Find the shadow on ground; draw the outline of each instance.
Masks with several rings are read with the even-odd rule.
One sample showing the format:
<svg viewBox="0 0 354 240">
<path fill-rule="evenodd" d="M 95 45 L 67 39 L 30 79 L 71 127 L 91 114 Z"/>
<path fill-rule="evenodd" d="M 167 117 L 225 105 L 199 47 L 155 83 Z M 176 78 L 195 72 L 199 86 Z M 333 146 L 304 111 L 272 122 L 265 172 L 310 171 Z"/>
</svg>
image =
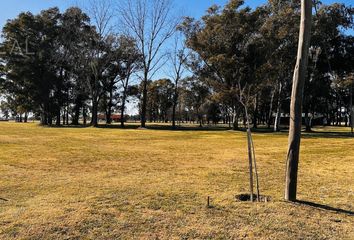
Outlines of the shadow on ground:
<svg viewBox="0 0 354 240">
<path fill-rule="evenodd" d="M 138 129 L 175 131 L 233 131 L 246 132 L 246 128 L 242 127 L 237 130 L 233 130 L 232 128 L 227 126 L 205 125 L 201 127 L 197 126 L 176 126 L 174 129 L 171 125 L 161 124 L 155 124 L 149 125 L 148 122 L 146 128 L 140 128 L 140 124 L 138 123 L 131 123 L 127 124 L 123 127 L 119 124 L 101 124 L 96 128 L 105 129 Z M 331 131 L 313 131 L 309 132 L 303 131 L 301 136 L 306 139 L 323 138 L 354 138 L 354 135 L 349 132 Z M 278 132 L 274 132 L 272 128 L 267 128 L 264 126 L 259 127 L 251 129 L 253 133 L 272 134 L 288 134 L 288 128 L 283 128 Z M 59 128 L 88 128 L 93 126 L 80 124 L 81 125 L 64 125 L 58 126 L 54 125 L 48 126 L 44 126 L 42 127 Z"/>
<path fill-rule="evenodd" d="M 328 132 L 321 131 L 319 132 L 313 131 L 309 132 L 304 132 L 302 135 L 303 138 L 354 138 L 354 135 L 348 132 L 349 133 L 345 132 Z"/>
<path fill-rule="evenodd" d="M 326 205 L 321 204 L 308 201 L 301 200 L 297 200 L 296 202 L 295 200 L 295 204 L 303 205 L 312 207 L 318 209 L 322 210 L 331 211 L 338 213 L 342 213 L 347 214 L 353 216 L 354 216 L 354 212 L 353 211 L 337 208 Z"/>
<path fill-rule="evenodd" d="M 231 128 L 220 126 L 212 126 L 210 125 L 201 127 L 187 126 L 178 126 L 175 128 L 171 127 L 173 126 L 165 125 L 160 125 L 156 124 L 152 125 L 147 125 L 146 128 L 140 128 L 140 124 L 136 123 L 138 124 L 128 124 L 123 127 L 121 125 L 111 124 L 101 124 L 97 126 L 97 128 L 104 129 L 131 129 L 152 130 L 159 130 L 174 131 L 172 130 L 179 131 L 224 131 L 231 130 Z M 59 126 L 53 125 L 49 126 L 44 126 L 42 127 L 55 128 L 89 128 L 93 126 L 87 125 L 61 125 Z"/>
</svg>

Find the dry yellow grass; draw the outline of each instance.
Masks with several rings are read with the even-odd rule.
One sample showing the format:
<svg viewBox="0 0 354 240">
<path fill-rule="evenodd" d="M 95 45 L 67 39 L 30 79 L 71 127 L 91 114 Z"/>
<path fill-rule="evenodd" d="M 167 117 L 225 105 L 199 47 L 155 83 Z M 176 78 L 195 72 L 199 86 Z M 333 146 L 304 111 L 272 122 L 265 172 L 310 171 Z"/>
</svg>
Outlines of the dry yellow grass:
<svg viewBox="0 0 354 240">
<path fill-rule="evenodd" d="M 340 212 L 304 204 L 293 204 L 282 201 L 285 159 L 287 143 L 287 133 L 256 133 L 254 137 L 260 175 L 261 193 L 272 197 L 272 203 L 248 203 L 235 201 L 235 195 L 248 192 L 248 181 L 245 134 L 241 132 L 223 131 L 190 131 L 101 129 L 87 128 L 44 128 L 34 124 L 0 123 L 0 211 L 0 239 L 244 239 L 354 239 L 354 217 L 350 212 L 354 212 L 354 139 L 347 135 L 333 133 L 335 131 L 349 131 L 342 128 L 316 129 L 317 133 L 305 134 L 302 142 L 298 197 L 302 200 L 345 210 Z M 205 208 L 208 195 L 212 198 L 212 208 Z M 325 130 L 333 132 L 328 134 L 322 134 Z"/>
</svg>

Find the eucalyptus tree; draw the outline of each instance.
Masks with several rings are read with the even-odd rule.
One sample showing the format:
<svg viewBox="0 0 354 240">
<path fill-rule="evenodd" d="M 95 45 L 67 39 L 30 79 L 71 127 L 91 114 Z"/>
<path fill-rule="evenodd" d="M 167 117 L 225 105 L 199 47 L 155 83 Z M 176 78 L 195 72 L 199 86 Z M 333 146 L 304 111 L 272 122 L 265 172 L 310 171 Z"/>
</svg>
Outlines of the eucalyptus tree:
<svg viewBox="0 0 354 240">
<path fill-rule="evenodd" d="M 253 143 L 250 128 L 250 113 L 249 109 L 253 105 L 256 110 L 257 100 L 257 95 L 260 89 L 262 78 L 258 70 L 264 63 L 264 53 L 266 49 L 265 44 L 259 30 L 264 22 L 267 12 L 264 8 L 257 8 L 255 11 L 248 7 L 242 7 L 245 2 L 238 0 L 232 0 L 222 9 L 216 6 L 209 8 L 207 15 L 203 16 L 201 21 L 194 21 L 193 19 L 187 18 L 182 26 L 187 38 L 187 46 L 191 48 L 198 56 L 191 60 L 198 63 L 193 64 L 194 68 L 199 76 L 199 79 L 211 87 L 214 92 L 223 95 L 231 96 L 234 104 L 238 103 L 240 106 L 234 109 L 243 109 L 244 111 L 248 132 L 248 147 L 250 171 L 250 196 L 253 201 L 253 163 L 256 168 L 256 164 L 253 147 Z M 259 198 L 258 178 L 256 169 L 257 189 Z M 239 121 L 235 117 L 233 121 Z"/>
<path fill-rule="evenodd" d="M 102 108 L 106 115 L 106 123 L 111 125 L 112 121 L 112 112 L 116 108 L 118 103 L 119 95 L 117 91 L 118 87 L 117 85 L 120 79 L 120 70 L 121 72 L 120 60 L 122 56 L 122 50 L 119 45 L 118 37 L 114 36 L 109 36 L 101 43 L 105 45 L 107 53 L 105 57 L 110 59 L 107 59 L 107 66 L 104 71 L 102 75 L 101 82 L 102 88 L 101 99 L 100 103 Z"/>
<path fill-rule="evenodd" d="M 301 3 L 301 18 L 299 35 L 299 39 L 297 60 L 294 72 L 292 93 L 291 98 L 290 119 L 289 142 L 286 166 L 285 199 L 291 201 L 296 201 L 298 168 L 300 150 L 301 131 L 302 121 L 302 105 L 304 86 L 306 77 L 311 34 L 312 12 L 312 1 L 302 0 Z"/>
<path fill-rule="evenodd" d="M 3 36 L 4 40 L 2 44 L 2 48 L 7 54 L 3 55 L 2 57 L 6 63 L 6 79 L 7 89 L 11 94 L 19 96 L 24 96 L 28 101 L 33 103 L 33 109 L 39 109 L 41 117 L 41 123 L 45 125 L 52 123 L 53 111 L 53 93 L 57 76 L 56 74 L 54 53 L 56 44 L 56 40 L 59 32 L 57 25 L 60 18 L 60 14 L 58 8 L 52 8 L 41 12 L 38 16 L 30 13 L 22 13 L 16 18 L 7 22 L 3 29 Z"/>
<path fill-rule="evenodd" d="M 86 10 L 90 19 L 90 23 L 94 28 L 93 34 L 87 36 L 86 42 L 85 61 L 88 62 L 84 65 L 89 67 L 89 76 L 85 79 L 90 93 L 91 107 L 91 125 L 97 127 L 98 125 L 98 117 L 99 103 L 107 92 L 110 96 L 108 105 L 111 105 L 113 98 L 112 92 L 115 84 L 111 85 L 113 79 L 107 80 L 106 72 L 109 68 L 113 57 L 115 53 L 111 51 L 114 37 L 113 27 L 114 15 L 114 7 L 111 0 L 91 0 L 86 2 L 83 6 Z M 107 107 L 107 113 L 111 111 L 112 106 Z M 104 83 L 107 86 L 103 87 Z"/>
<path fill-rule="evenodd" d="M 197 55 L 192 61 L 201 63 L 194 63 L 195 69 L 199 74 L 203 75 L 206 82 L 219 96 L 223 95 L 232 97 L 235 100 L 229 102 L 236 105 L 240 103 L 237 96 L 241 81 L 241 87 L 252 84 L 255 88 L 256 84 L 250 83 L 257 80 L 255 68 L 260 62 L 262 40 L 258 31 L 266 13 L 263 8 L 259 8 L 253 12 L 249 7 L 242 8 L 243 1 L 234 0 L 229 2 L 223 10 L 214 5 L 209 9 L 207 15 L 202 17 L 202 21 L 195 21 L 189 18 L 186 19 L 183 26 L 187 39 L 187 46 L 193 50 Z M 253 51 L 256 47 L 260 54 L 257 54 Z M 232 106 L 233 109 L 240 109 L 240 107 Z M 238 122 L 237 117 L 233 121 Z"/>
<path fill-rule="evenodd" d="M 163 122 L 168 122 L 170 110 L 173 104 L 173 95 L 174 85 L 170 79 L 160 79 L 155 81 L 150 81 L 148 85 L 148 90 L 149 96 L 147 107 L 148 117 L 151 123 L 156 121 Z"/>
<path fill-rule="evenodd" d="M 9 101 L 2 100 L 1 102 L 0 100 L 0 110 L 2 115 L 2 119 L 9 120 L 11 112 L 11 107 Z"/>
<path fill-rule="evenodd" d="M 353 25 L 353 15 L 354 11 L 352 7 L 337 3 L 329 5 L 315 3 L 315 13 L 313 17 L 312 38 L 311 37 L 308 73 L 306 79 L 304 99 L 304 108 L 306 124 L 306 130 L 311 130 L 311 117 L 308 117 L 309 112 L 313 114 L 320 113 L 323 115 L 328 115 L 328 109 L 326 109 L 329 101 L 339 103 L 334 107 L 338 109 L 344 107 L 349 110 L 349 87 L 342 83 L 353 70 L 352 64 L 353 44 L 353 36 L 347 36 L 343 29 L 350 29 Z M 334 92 L 334 98 L 330 95 Z"/>
<path fill-rule="evenodd" d="M 210 95 L 210 88 L 202 81 L 199 80 L 197 76 L 191 76 L 193 77 L 188 77 L 183 80 L 182 85 L 185 91 L 184 96 L 186 99 L 186 105 L 189 106 L 192 111 L 197 118 L 198 124 L 199 122 L 199 128 L 203 126 L 204 121 L 203 117 L 206 112 L 205 112 L 203 107 L 207 100 Z"/>
<path fill-rule="evenodd" d="M 0 95 L 1 93 L 4 89 L 3 88 L 5 80 L 6 74 L 6 65 L 3 59 L 2 60 L 1 56 L 4 53 L 0 54 Z M 0 49 L 2 49 L 2 47 L 0 44 Z"/>
<path fill-rule="evenodd" d="M 90 73 L 88 67 L 87 57 L 88 53 L 87 49 L 90 43 L 91 37 L 95 35 L 95 30 L 90 24 L 90 18 L 79 8 L 73 7 L 66 10 L 62 15 L 60 25 L 59 45 L 57 55 L 58 59 L 57 63 L 58 67 L 59 77 L 62 83 L 62 100 L 58 99 L 63 102 L 63 122 L 64 124 L 69 122 L 70 105 L 73 105 L 72 118 L 72 124 L 76 125 L 79 124 L 80 112 L 82 111 L 83 115 L 86 116 L 86 102 L 89 94 L 88 91 L 89 88 L 86 80 Z"/>
<path fill-rule="evenodd" d="M 300 149 L 302 122 L 303 96 L 306 80 L 308 78 L 309 83 L 314 85 L 308 89 L 313 93 L 315 85 L 326 83 L 322 81 L 315 82 L 317 78 L 315 75 L 321 73 L 317 68 L 316 63 L 313 67 L 312 72 L 307 72 L 310 48 L 315 54 L 312 58 L 318 58 L 322 52 L 327 62 L 322 74 L 328 76 L 333 80 L 338 81 L 338 75 L 345 79 L 345 75 L 350 74 L 353 70 L 352 65 L 347 65 L 350 61 L 344 59 L 351 59 L 352 47 L 346 48 L 342 38 L 341 29 L 351 27 L 353 23 L 353 9 L 339 4 L 334 4 L 330 6 L 322 6 L 317 12 L 317 6 L 315 5 L 316 14 L 314 18 L 314 25 L 312 22 L 312 1 L 301 0 L 301 18 L 299 34 L 298 54 L 293 77 L 293 82 L 290 111 L 290 119 L 289 142 L 286 166 L 285 193 L 285 199 L 291 201 L 296 201 L 297 187 L 298 166 L 300 155 Z M 314 28 L 311 34 L 311 25 Z M 317 91 L 324 92 L 321 88 Z M 310 41 L 312 35 L 312 42 Z"/>
<path fill-rule="evenodd" d="M 280 130 L 280 120 L 282 111 L 284 107 L 284 102 L 289 96 L 289 90 L 291 87 L 291 75 L 293 70 L 291 66 L 295 64 L 298 28 L 299 10 L 299 5 L 296 1 L 286 0 L 270 0 L 266 6 L 268 15 L 265 17 L 264 22 L 260 29 L 263 38 L 266 42 L 267 50 L 265 56 L 267 60 L 262 67 L 262 75 L 265 79 L 265 85 L 269 87 L 271 94 L 268 121 L 267 125 L 270 127 L 273 114 L 273 109 L 275 109 L 275 116 L 273 128 L 275 132 Z"/>
</svg>

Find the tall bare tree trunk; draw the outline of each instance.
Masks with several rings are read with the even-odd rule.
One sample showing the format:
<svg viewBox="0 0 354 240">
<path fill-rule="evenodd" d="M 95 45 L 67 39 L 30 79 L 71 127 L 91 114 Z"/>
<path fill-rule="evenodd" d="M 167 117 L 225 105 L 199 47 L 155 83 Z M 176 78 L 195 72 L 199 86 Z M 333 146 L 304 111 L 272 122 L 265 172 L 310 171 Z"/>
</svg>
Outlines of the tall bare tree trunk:
<svg viewBox="0 0 354 240">
<path fill-rule="evenodd" d="M 61 111 L 60 106 L 58 106 L 56 116 L 56 126 L 60 126 L 61 122 Z"/>
<path fill-rule="evenodd" d="M 172 128 L 175 129 L 176 127 L 176 111 L 178 99 L 178 90 L 176 86 L 175 89 L 175 90 L 173 98 L 172 114 Z"/>
<path fill-rule="evenodd" d="M 255 97 L 254 107 L 253 122 L 253 126 L 256 130 L 258 127 L 258 121 L 257 123 L 258 119 L 258 93 Z"/>
<path fill-rule="evenodd" d="M 86 105 L 84 102 L 83 107 L 83 111 L 82 109 L 83 115 L 83 123 L 85 127 L 87 123 L 87 116 Z"/>
<path fill-rule="evenodd" d="M 312 0 L 301 0 L 301 18 L 298 49 L 297 60 L 294 72 L 290 111 L 290 119 L 289 142 L 286 166 L 285 198 L 287 201 L 295 201 L 297 192 L 297 179 L 301 136 L 302 118 L 302 105 L 304 86 L 307 71 L 309 47 L 311 35 L 312 2 Z"/>
<path fill-rule="evenodd" d="M 147 98 L 148 90 L 147 92 L 148 77 L 147 72 L 146 70 L 144 74 L 143 87 L 143 91 L 141 103 L 142 106 L 141 111 L 141 128 L 145 128 L 146 126 L 146 121 L 147 103 Z"/>
<path fill-rule="evenodd" d="M 122 129 L 124 126 L 125 128 L 125 120 L 124 116 L 125 112 L 126 98 L 127 92 L 126 94 L 126 89 L 124 89 L 123 94 L 122 100 L 121 113 L 121 118 L 120 120 Z"/>
<path fill-rule="evenodd" d="M 233 114 L 233 121 L 232 126 L 234 131 L 239 130 L 239 124 L 238 126 L 239 117 L 239 113 L 237 109 L 236 109 L 234 113 Z M 231 124 L 231 121 L 230 122 Z"/>
<path fill-rule="evenodd" d="M 24 117 L 24 122 L 27 123 L 28 121 L 28 113 L 26 110 Z"/>
<path fill-rule="evenodd" d="M 96 127 L 98 127 L 98 102 L 97 97 L 95 94 L 92 100 L 92 111 L 91 126 Z"/>
<path fill-rule="evenodd" d="M 106 117 L 106 124 L 112 124 L 112 116 L 113 100 L 113 96 L 114 98 L 113 94 L 115 93 L 113 93 L 114 89 L 113 91 L 114 85 L 114 80 L 111 84 L 109 92 L 109 98 L 107 106 Z"/>
<path fill-rule="evenodd" d="M 280 131 L 280 127 L 281 113 L 281 107 L 282 101 L 281 97 L 282 91 L 282 84 L 280 81 L 279 86 L 278 95 L 277 108 L 276 115 L 274 123 L 274 132 L 276 132 Z"/>
<path fill-rule="evenodd" d="M 270 103 L 269 108 L 269 112 L 267 118 L 268 116 L 267 121 L 267 128 L 271 128 L 272 121 L 273 119 L 272 120 L 273 116 L 273 106 L 274 98 L 276 90 L 275 88 L 274 90 L 272 90 Z"/>
</svg>

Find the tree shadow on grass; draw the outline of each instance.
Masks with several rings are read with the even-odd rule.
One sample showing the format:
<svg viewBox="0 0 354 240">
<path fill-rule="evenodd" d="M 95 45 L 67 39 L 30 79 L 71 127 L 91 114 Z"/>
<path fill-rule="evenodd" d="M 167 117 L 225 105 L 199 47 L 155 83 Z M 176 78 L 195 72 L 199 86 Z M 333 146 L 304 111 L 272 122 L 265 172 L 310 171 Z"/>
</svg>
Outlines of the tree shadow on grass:
<svg viewBox="0 0 354 240">
<path fill-rule="evenodd" d="M 306 139 L 321 138 L 354 138 L 354 135 L 348 132 L 349 133 L 343 132 L 332 132 L 327 131 L 327 132 L 322 131 L 320 132 L 313 131 L 311 132 L 304 132 L 302 135 L 302 137 Z"/>
<path fill-rule="evenodd" d="M 79 129 L 90 128 L 94 128 L 92 125 L 87 124 L 85 125 L 81 124 L 77 125 L 68 124 L 70 125 L 59 125 L 61 126 L 53 125 L 46 126 L 44 125 L 39 125 L 46 128 L 50 128 L 67 129 Z M 96 127 L 95 128 L 106 129 L 136 129 L 140 126 L 136 125 L 126 125 L 125 127 L 121 127 L 121 125 L 113 125 L 105 124 L 101 124 Z"/>
<path fill-rule="evenodd" d="M 247 132 L 247 128 L 243 127 L 244 126 L 237 128 L 239 129 L 235 130 L 231 127 L 223 125 L 211 125 L 213 124 L 205 125 L 201 126 L 203 127 L 197 126 L 190 126 L 186 125 L 182 126 L 177 126 L 174 128 L 170 125 L 161 125 L 157 124 L 153 125 L 148 125 L 147 123 L 146 129 L 153 130 L 167 130 L 171 131 L 175 130 L 176 131 L 221 131 L 242 132 Z M 278 132 L 274 132 L 272 128 L 268 128 L 264 126 L 259 127 L 250 129 L 255 133 L 270 134 L 278 133 L 281 134 L 287 134 L 287 129 L 282 129 L 282 130 Z"/>
<path fill-rule="evenodd" d="M 164 125 L 153 125 L 145 127 L 150 130 L 158 130 L 177 131 L 224 131 L 229 130 L 231 129 L 226 127 L 220 126 L 205 126 L 201 127 L 195 126 L 176 126 L 174 129 L 172 126 Z"/>
<path fill-rule="evenodd" d="M 80 129 L 92 127 L 89 125 L 82 125 L 84 124 L 76 125 L 70 125 L 72 124 L 66 125 L 59 125 L 59 126 L 54 124 L 52 125 L 42 125 L 40 124 L 38 125 L 44 128 L 54 128 L 63 129 L 68 128 L 77 129 L 75 128 Z"/>
<path fill-rule="evenodd" d="M 102 123 L 104 124 L 100 124 L 95 128 L 104 129 L 119 129 L 126 130 L 131 129 L 152 130 L 157 130 L 178 131 L 225 131 L 230 130 L 232 129 L 224 126 L 222 126 L 204 125 L 203 127 L 195 126 L 176 126 L 174 129 L 171 125 L 161 124 L 153 124 L 151 125 L 147 124 L 146 128 L 142 128 L 140 127 L 140 123 L 131 123 L 127 124 L 123 127 L 119 124 L 106 124 Z M 80 129 L 94 127 L 88 124 L 84 125 L 85 124 L 73 125 L 71 124 L 67 125 L 62 125 L 58 126 L 54 124 L 52 125 L 38 125 L 47 128 L 54 128 L 63 129 L 68 128 L 68 129 L 72 128 L 76 128 Z"/>
<path fill-rule="evenodd" d="M 98 125 L 97 128 L 106 129 L 120 129 L 124 130 L 133 129 L 138 129 L 139 127 L 139 125 L 125 125 L 123 128 L 121 125 L 109 124 L 100 124 L 102 125 Z"/>
<path fill-rule="evenodd" d="M 294 203 L 302 205 L 309 206 L 314 208 L 323 210 L 332 211 L 337 213 L 341 213 L 349 215 L 354 216 L 354 212 L 353 211 L 337 208 L 326 205 L 321 204 L 308 201 L 300 200 L 296 200 Z"/>
<path fill-rule="evenodd" d="M 98 128 L 102 128 L 102 129 L 106 128 L 111 129 L 127 129 L 148 130 L 152 130 L 171 131 L 224 131 L 229 130 L 231 129 L 223 126 L 212 126 L 210 125 L 201 127 L 195 126 L 177 126 L 174 128 L 170 125 L 165 125 L 153 124 L 151 125 L 147 124 L 145 128 L 141 128 L 139 123 L 135 124 L 128 124 L 124 126 L 126 127 L 122 127 L 119 125 L 114 125 L 116 124 L 110 125 L 105 125 L 103 124 L 98 126 Z"/>
<path fill-rule="evenodd" d="M 176 126 L 174 129 L 171 125 L 161 124 L 154 124 L 150 125 L 148 123 L 145 129 L 150 130 L 155 130 L 178 131 L 224 131 L 247 132 L 247 128 L 241 127 L 237 130 L 233 130 L 229 126 L 207 125 L 203 125 L 202 127 L 196 126 Z M 325 138 L 354 138 L 354 135 L 349 132 L 320 131 L 314 131 L 308 132 L 302 131 L 302 137 L 306 139 Z M 123 127 L 119 124 L 99 124 L 96 128 L 105 129 L 140 129 L 140 123 L 131 123 L 127 124 Z M 262 126 L 258 128 L 252 128 L 252 132 L 256 133 L 265 134 L 283 134 L 288 135 L 288 128 L 283 128 L 278 132 L 274 132 L 272 128 L 267 128 Z M 78 125 L 71 125 L 73 124 L 66 125 L 62 125 L 58 126 L 53 124 L 49 126 L 43 126 L 41 127 L 56 128 L 87 128 L 92 127 L 90 124 L 85 125 L 82 124 Z"/>
<path fill-rule="evenodd" d="M 158 124 L 148 125 L 144 128 L 140 128 L 140 124 L 128 124 L 123 127 L 117 124 L 100 124 L 95 128 L 104 129 L 119 129 L 123 130 L 134 129 L 149 130 L 172 131 L 225 131 L 246 132 L 247 128 L 239 128 L 238 130 L 234 130 L 230 127 L 210 125 L 203 125 L 202 127 L 196 126 L 177 126 L 174 128 L 170 125 L 160 125 Z M 81 125 L 59 125 L 61 126 L 53 125 L 45 126 L 39 125 L 46 128 L 55 128 L 62 129 L 69 128 L 76 129 L 74 128 L 80 129 L 94 127 L 90 125 L 85 125 L 79 124 Z M 252 129 L 252 132 L 259 133 L 274 133 L 270 130 L 265 128 L 258 128 L 256 129 Z"/>
</svg>

